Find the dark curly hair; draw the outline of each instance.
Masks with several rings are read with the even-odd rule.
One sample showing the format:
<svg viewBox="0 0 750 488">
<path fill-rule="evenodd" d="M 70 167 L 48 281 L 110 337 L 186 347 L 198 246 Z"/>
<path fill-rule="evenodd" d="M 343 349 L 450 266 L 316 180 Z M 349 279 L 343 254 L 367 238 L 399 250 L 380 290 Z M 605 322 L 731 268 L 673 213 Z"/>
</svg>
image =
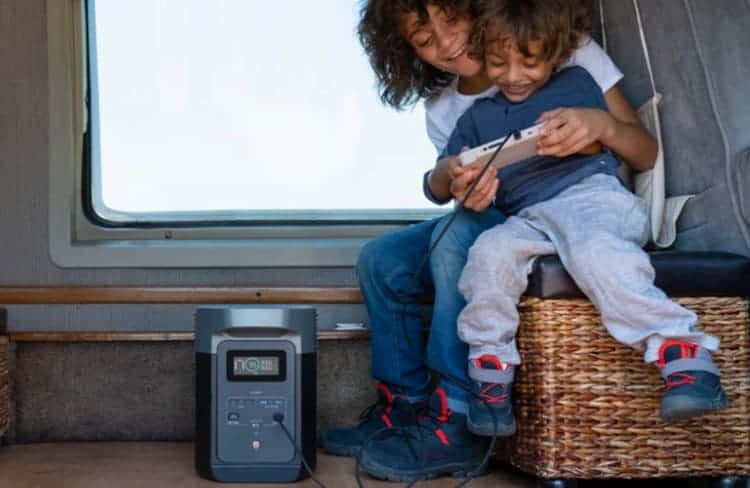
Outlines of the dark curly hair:
<svg viewBox="0 0 750 488">
<path fill-rule="evenodd" d="M 435 5 L 455 15 L 473 19 L 478 15 L 476 0 L 366 0 L 362 6 L 360 20 L 358 27 L 358 36 L 377 78 L 379 94 L 383 103 L 397 109 L 402 109 L 423 98 L 427 98 L 437 93 L 452 81 L 455 75 L 442 71 L 423 61 L 417 56 L 413 48 L 403 36 L 401 22 L 404 14 L 416 12 L 422 21 L 427 22 L 429 18 L 427 5 Z"/>
<path fill-rule="evenodd" d="M 515 41 L 519 50 L 526 56 L 530 56 L 529 43 L 533 41 L 541 41 L 542 47 L 541 56 L 546 60 L 555 60 L 559 63 L 565 62 L 579 46 L 584 37 L 591 34 L 591 15 L 588 0 L 479 0 L 480 14 L 473 25 L 472 42 L 475 50 L 483 55 L 487 45 L 509 36 Z"/>
</svg>

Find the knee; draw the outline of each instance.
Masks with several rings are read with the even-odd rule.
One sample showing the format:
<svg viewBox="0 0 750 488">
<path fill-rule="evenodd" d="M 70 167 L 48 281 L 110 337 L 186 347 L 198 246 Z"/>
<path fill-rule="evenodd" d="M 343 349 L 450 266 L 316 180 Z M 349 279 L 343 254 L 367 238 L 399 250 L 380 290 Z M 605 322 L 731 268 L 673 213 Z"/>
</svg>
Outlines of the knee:
<svg viewBox="0 0 750 488">
<path fill-rule="evenodd" d="M 484 233 L 479 237 L 469 251 L 468 258 L 469 264 L 475 267 L 479 266 L 483 268 L 489 269 L 489 265 L 494 268 L 507 266 L 514 261 L 523 253 L 524 247 L 529 242 L 517 238 L 510 233 L 497 229 L 497 231 L 492 230 Z"/>
<path fill-rule="evenodd" d="M 622 278 L 622 273 L 627 270 L 626 274 L 630 274 L 639 268 L 639 263 L 645 255 L 642 249 L 630 242 L 607 234 L 593 235 L 585 241 L 573 244 L 574 250 L 570 255 L 571 264 L 576 270 L 581 271 L 590 276 L 597 276 L 602 280 Z"/>
<path fill-rule="evenodd" d="M 526 287 L 526 273 L 531 256 L 537 254 L 537 250 L 530 246 L 530 241 L 519 238 L 508 232 L 486 232 L 479 237 L 474 245 L 470 248 L 466 265 L 460 279 L 459 288 L 465 296 L 473 289 L 488 288 L 499 288 L 507 290 L 513 290 Z"/>
<path fill-rule="evenodd" d="M 384 240 L 380 238 L 375 238 L 364 245 L 359 254 L 356 265 L 356 273 L 361 283 L 365 283 L 372 279 L 376 279 L 377 275 L 382 275 L 384 258 L 387 254 L 387 247 Z"/>
<path fill-rule="evenodd" d="M 429 256 L 429 265 L 430 271 L 436 286 L 447 281 L 457 282 L 461 271 L 466 263 L 466 258 L 468 251 L 468 246 L 464 247 L 457 245 L 455 241 L 449 240 L 442 240 Z"/>
<path fill-rule="evenodd" d="M 430 247 L 434 247 L 433 255 L 447 255 L 457 252 L 465 255 L 476 236 L 472 233 L 472 221 L 471 216 L 466 212 L 458 212 L 452 222 L 450 218 L 443 218 L 435 227 L 430 236 Z"/>
<path fill-rule="evenodd" d="M 451 275 L 455 274 L 454 280 L 458 280 L 458 274 L 465 263 L 468 250 L 473 241 L 473 236 L 469 237 L 467 231 L 468 223 L 466 217 L 459 213 L 451 225 L 446 227 L 449 219 L 443 219 L 433 230 L 430 240 L 430 247 L 432 251 L 429 257 L 429 264 L 434 280 L 449 279 Z"/>
<path fill-rule="evenodd" d="M 596 263 L 599 263 L 604 254 L 608 252 L 607 237 L 603 235 L 591 235 L 579 240 L 563 243 L 564 247 L 569 247 L 571 251 L 568 253 L 570 265 L 575 267 L 576 269 L 587 270 L 590 268 L 596 269 Z"/>
<path fill-rule="evenodd" d="M 413 242 L 399 238 L 394 238 L 394 234 L 387 234 L 369 241 L 360 252 L 356 266 L 356 273 L 361 287 L 368 290 L 376 289 L 386 289 L 399 293 L 418 288 L 414 277 L 419 260 L 422 256 L 411 252 L 405 252 Z"/>
<path fill-rule="evenodd" d="M 469 249 L 474 243 L 476 239 L 484 229 L 481 222 L 481 215 L 473 212 L 459 211 L 450 225 L 446 227 L 450 219 L 445 218 L 436 226 L 431 236 L 430 246 L 434 248 L 430 258 L 430 263 L 433 271 L 442 267 L 454 268 L 458 267 L 462 268 L 466 262 Z"/>
<path fill-rule="evenodd" d="M 485 233 L 481 235 L 471 247 L 468 252 L 467 261 L 460 278 L 459 283 L 459 288 L 465 296 L 474 285 L 484 286 L 490 274 L 494 274 L 496 269 L 504 266 L 503 262 L 507 260 L 507 254 L 497 252 L 497 248 L 496 241 Z"/>
</svg>

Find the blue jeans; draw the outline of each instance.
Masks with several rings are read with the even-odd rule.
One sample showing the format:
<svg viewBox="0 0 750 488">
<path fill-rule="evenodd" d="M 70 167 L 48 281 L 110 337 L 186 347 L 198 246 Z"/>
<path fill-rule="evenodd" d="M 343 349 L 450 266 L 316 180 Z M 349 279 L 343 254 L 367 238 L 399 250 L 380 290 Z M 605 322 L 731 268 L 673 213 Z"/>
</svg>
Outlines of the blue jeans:
<svg viewBox="0 0 750 488">
<path fill-rule="evenodd" d="M 461 210 L 431 255 L 428 263 L 420 269 L 429 248 L 445 226 L 451 214 L 386 234 L 371 241 L 361 251 L 357 265 L 358 278 L 370 319 L 372 342 L 372 373 L 374 377 L 395 387 L 408 397 L 421 398 L 429 393 L 430 374 L 428 367 L 441 374 L 441 384 L 450 399 L 462 403 L 467 402 L 468 394 L 449 379 L 453 377 L 469 385 L 466 370 L 468 347 L 457 336 L 457 318 L 466 303 L 456 287 L 467 258 L 468 250 L 481 232 L 505 221 L 506 216 L 492 206 L 481 213 Z M 434 292 L 433 315 L 426 346 L 424 342 L 422 308 L 418 298 L 429 290 Z"/>
</svg>

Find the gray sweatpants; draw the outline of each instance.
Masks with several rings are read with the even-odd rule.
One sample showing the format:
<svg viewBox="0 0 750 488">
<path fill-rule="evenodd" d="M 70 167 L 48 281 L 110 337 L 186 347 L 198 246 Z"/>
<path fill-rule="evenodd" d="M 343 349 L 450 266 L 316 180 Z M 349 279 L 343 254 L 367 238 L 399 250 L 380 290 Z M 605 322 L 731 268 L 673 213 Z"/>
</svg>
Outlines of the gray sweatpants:
<svg viewBox="0 0 750 488">
<path fill-rule="evenodd" d="M 519 320 L 517 305 L 526 288 L 533 261 L 538 256 L 558 254 L 565 268 L 579 287 L 599 310 L 603 323 L 611 335 L 621 343 L 645 351 L 644 360 L 649 363 L 657 360 L 659 347 L 667 339 L 678 339 L 698 344 L 711 351 L 718 349 L 719 341 L 696 327 L 697 316 L 668 298 L 662 291 L 654 286 L 654 270 L 647 255 L 642 248 L 648 237 L 648 218 L 646 202 L 625 189 L 616 178 L 606 175 L 594 175 L 571 187 L 551 199 L 526 208 L 503 223 L 482 233 L 469 251 L 468 260 L 459 282 L 459 289 L 468 303 L 458 318 L 458 335 L 470 348 L 469 360 L 489 353 L 507 364 L 521 364 L 515 340 Z"/>
</svg>

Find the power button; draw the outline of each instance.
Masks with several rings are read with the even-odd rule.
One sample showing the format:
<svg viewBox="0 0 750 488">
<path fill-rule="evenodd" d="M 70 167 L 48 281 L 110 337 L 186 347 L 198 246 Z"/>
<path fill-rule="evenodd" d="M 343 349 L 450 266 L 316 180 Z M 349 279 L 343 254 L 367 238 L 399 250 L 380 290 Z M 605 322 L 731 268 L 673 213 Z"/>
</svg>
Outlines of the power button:
<svg viewBox="0 0 750 488">
<path fill-rule="evenodd" d="M 251 444 L 252 448 L 256 450 L 260 448 L 260 441 L 256 440 L 253 440 Z"/>
</svg>

